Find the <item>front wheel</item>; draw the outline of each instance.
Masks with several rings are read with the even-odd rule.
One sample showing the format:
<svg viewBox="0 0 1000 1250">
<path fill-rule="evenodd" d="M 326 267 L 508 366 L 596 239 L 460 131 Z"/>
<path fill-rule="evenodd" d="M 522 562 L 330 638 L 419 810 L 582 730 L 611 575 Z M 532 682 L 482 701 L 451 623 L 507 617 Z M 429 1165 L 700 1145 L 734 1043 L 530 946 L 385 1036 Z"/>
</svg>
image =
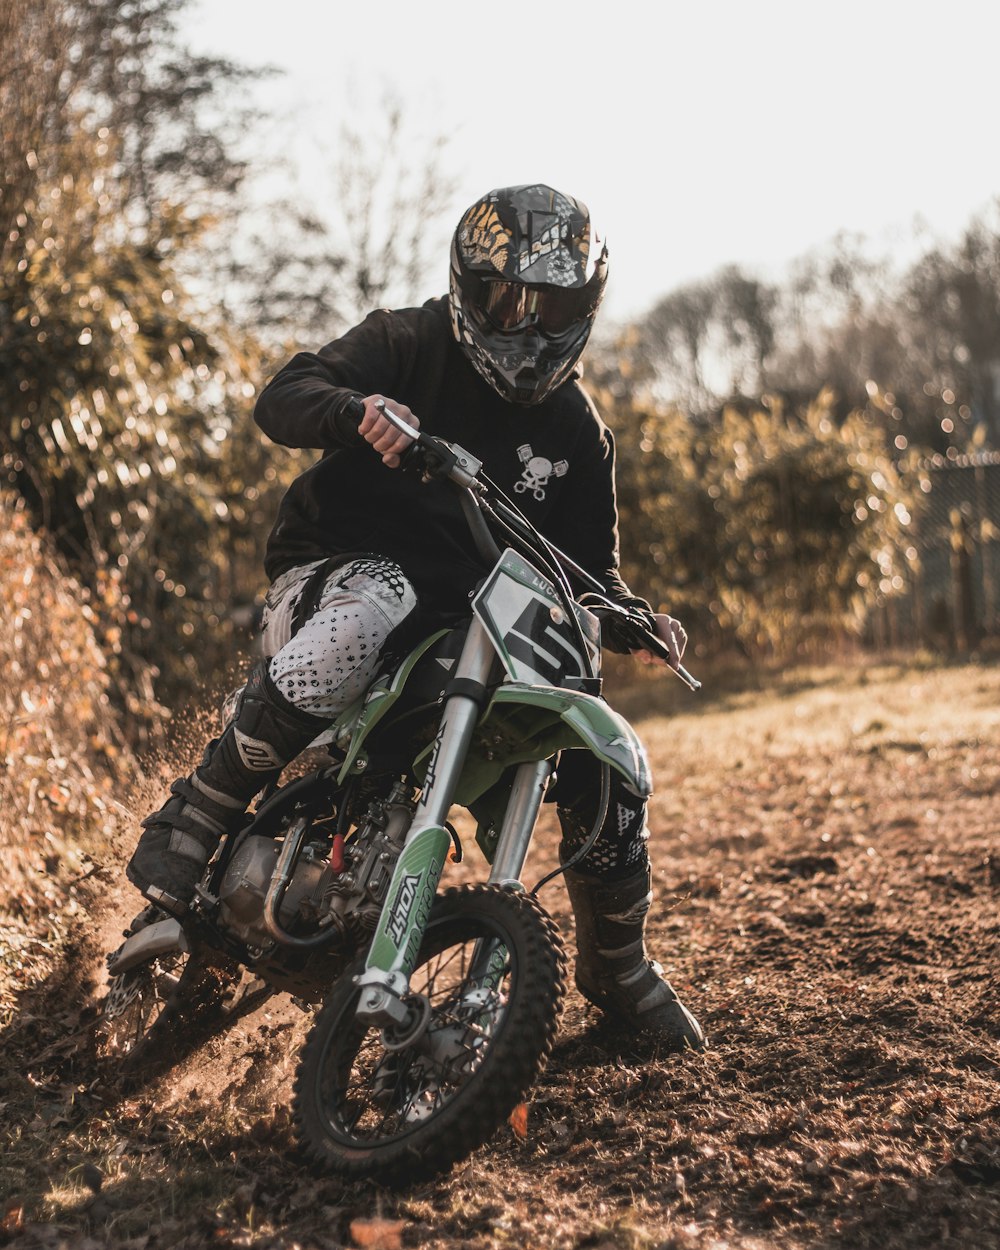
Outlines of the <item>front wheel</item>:
<svg viewBox="0 0 1000 1250">
<path fill-rule="evenodd" d="M 295 1086 L 294 1118 L 299 1142 L 310 1161 L 337 1175 L 400 1186 L 444 1172 L 485 1142 L 507 1118 L 533 1084 L 553 1046 L 565 985 L 566 959 L 556 926 L 535 899 L 493 885 L 448 890 L 435 903 L 410 983 L 411 997 L 424 1013 L 425 1024 L 414 1041 L 399 1049 L 382 1030 L 356 1018 L 360 992 L 351 977 L 365 966 L 361 960 L 339 979 L 316 1021 L 303 1050 Z"/>
</svg>

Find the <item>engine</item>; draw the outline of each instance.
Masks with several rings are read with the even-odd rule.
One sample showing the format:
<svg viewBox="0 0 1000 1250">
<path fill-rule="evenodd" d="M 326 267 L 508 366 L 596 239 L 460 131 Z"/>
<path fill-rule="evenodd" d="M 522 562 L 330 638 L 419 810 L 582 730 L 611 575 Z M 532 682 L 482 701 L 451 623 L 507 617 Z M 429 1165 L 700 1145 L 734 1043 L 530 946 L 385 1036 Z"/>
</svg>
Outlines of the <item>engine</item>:
<svg viewBox="0 0 1000 1250">
<path fill-rule="evenodd" d="M 355 942 L 371 934 L 375 929 L 395 866 L 412 819 L 412 804 L 403 800 L 398 786 L 386 802 L 371 805 L 362 830 L 345 848 L 345 871 L 330 877 L 324 902 L 328 923 L 334 923 Z"/>
<path fill-rule="evenodd" d="M 220 891 L 220 917 L 226 929 L 250 946 L 266 947 L 275 940 L 264 922 L 264 906 L 283 844 L 282 840 L 265 836 L 249 836 L 238 848 L 225 874 Z M 330 875 L 330 867 L 323 848 L 307 844 L 300 853 L 293 874 L 277 909 L 278 924 L 286 931 L 301 928 L 300 920 L 311 918 L 315 924 Z"/>
<path fill-rule="evenodd" d="M 331 863 L 329 831 L 316 826 L 289 827 L 281 838 L 250 834 L 237 849 L 225 873 L 219 892 L 220 918 L 226 929 L 249 946 L 267 949 L 284 934 L 292 947 L 326 934 L 322 945 L 353 950 L 374 931 L 396 863 L 412 819 L 413 805 L 408 788 L 398 783 L 386 799 L 372 801 L 354 834 L 343 846 L 341 865 Z M 277 932 L 264 917 L 271 893 Z M 275 889 L 276 874 L 289 873 L 284 889 Z M 281 863 L 283 854 L 292 859 L 290 871 Z"/>
</svg>

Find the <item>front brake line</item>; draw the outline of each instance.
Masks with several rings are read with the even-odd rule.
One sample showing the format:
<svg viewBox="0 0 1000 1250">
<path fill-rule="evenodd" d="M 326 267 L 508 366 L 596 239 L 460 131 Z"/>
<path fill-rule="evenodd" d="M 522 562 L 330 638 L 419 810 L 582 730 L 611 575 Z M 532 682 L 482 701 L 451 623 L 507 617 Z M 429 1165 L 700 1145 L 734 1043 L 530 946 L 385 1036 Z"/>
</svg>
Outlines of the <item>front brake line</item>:
<svg viewBox="0 0 1000 1250">
<path fill-rule="evenodd" d="M 606 819 L 610 802 L 610 780 L 611 766 L 605 762 L 601 762 L 601 794 L 597 817 L 594 824 L 583 845 L 567 862 L 560 865 L 541 879 L 529 893 L 534 897 L 542 887 L 558 876 L 573 868 L 589 854 L 600 835 Z"/>
</svg>

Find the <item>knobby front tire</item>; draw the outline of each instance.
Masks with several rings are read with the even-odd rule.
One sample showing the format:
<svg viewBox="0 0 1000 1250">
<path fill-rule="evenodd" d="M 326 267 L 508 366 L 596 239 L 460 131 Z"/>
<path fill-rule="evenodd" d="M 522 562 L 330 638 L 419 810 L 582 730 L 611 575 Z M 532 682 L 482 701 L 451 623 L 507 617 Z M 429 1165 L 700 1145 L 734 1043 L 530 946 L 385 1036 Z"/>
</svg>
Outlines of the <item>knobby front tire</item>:
<svg viewBox="0 0 1000 1250">
<path fill-rule="evenodd" d="M 359 991 L 351 978 L 365 966 L 360 960 L 337 981 L 304 1046 L 295 1083 L 294 1120 L 300 1147 L 313 1165 L 346 1178 L 372 1180 L 397 1188 L 444 1172 L 487 1141 L 529 1091 L 552 1050 L 566 984 L 566 959 L 556 925 L 534 898 L 496 886 L 484 885 L 447 890 L 435 903 L 411 981 L 411 993 L 424 996 L 423 1010 L 430 1012 L 427 1027 L 412 1045 L 396 1050 L 381 1029 L 356 1019 Z M 488 973 L 483 974 L 483 949 L 491 953 Z"/>
</svg>

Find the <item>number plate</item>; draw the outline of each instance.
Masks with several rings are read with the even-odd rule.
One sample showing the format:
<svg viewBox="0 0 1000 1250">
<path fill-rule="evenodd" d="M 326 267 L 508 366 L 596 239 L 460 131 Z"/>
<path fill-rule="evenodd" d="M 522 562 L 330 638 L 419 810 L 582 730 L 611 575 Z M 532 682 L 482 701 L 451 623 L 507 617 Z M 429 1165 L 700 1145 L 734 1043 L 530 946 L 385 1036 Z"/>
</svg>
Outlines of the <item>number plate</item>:
<svg viewBox="0 0 1000 1250">
<path fill-rule="evenodd" d="M 578 637 L 551 582 L 513 550 L 507 549 L 474 599 L 473 610 L 488 632 L 511 680 L 535 685 L 561 686 L 569 678 L 587 676 L 587 668 L 579 648 Z M 594 673 L 598 673 L 600 664 L 600 624 L 592 614 L 574 603 L 574 609 L 581 626 Z"/>
</svg>

